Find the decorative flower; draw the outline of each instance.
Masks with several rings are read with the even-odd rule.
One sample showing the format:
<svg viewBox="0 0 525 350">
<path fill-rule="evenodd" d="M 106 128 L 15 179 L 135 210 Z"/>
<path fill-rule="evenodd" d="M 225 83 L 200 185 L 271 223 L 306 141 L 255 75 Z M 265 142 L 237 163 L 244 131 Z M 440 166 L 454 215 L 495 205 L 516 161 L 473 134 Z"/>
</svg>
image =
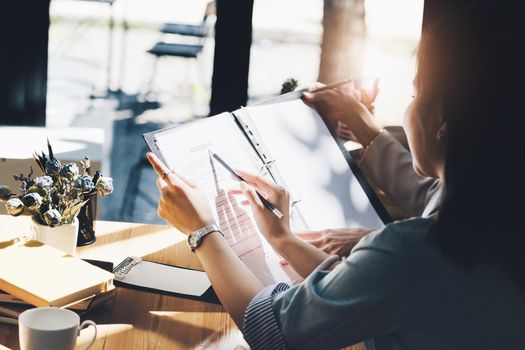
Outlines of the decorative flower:
<svg viewBox="0 0 525 350">
<path fill-rule="evenodd" d="M 24 209 L 24 205 L 22 201 L 18 198 L 14 197 L 9 199 L 6 203 L 6 209 L 7 213 L 13 216 L 18 216 L 22 213 Z"/>
<path fill-rule="evenodd" d="M 54 226 L 60 225 L 62 217 L 62 216 L 58 210 L 54 209 L 51 209 L 46 211 L 43 215 L 44 220 L 48 226 L 52 227 L 56 227 Z"/>
<path fill-rule="evenodd" d="M 100 176 L 96 184 L 96 188 L 99 193 L 104 196 L 107 195 L 111 194 L 113 191 L 113 179 L 109 177 Z"/>
<path fill-rule="evenodd" d="M 80 176 L 75 180 L 74 185 L 74 187 L 79 190 L 85 193 L 91 192 L 94 188 L 93 179 L 89 176 Z"/>
<path fill-rule="evenodd" d="M 98 194 L 107 195 L 113 192 L 113 182 L 111 177 L 103 177 L 100 171 L 95 171 L 93 176 L 89 175 L 91 170 L 90 158 L 86 157 L 80 162 L 81 168 L 75 162 L 67 163 L 62 166 L 61 162 L 54 157 L 52 148 L 48 141 L 48 154 L 42 152 L 33 154 L 34 159 L 43 174 L 33 179 L 34 171 L 32 167 L 27 175 L 21 173 L 13 176 L 15 180 L 20 182 L 19 195 L 13 193 L 8 187 L 0 185 L 0 201 L 6 201 L 7 214 L 17 216 L 25 212 L 32 214 L 36 220 L 42 224 L 46 224 L 52 227 L 72 223 L 84 205 L 89 202 L 89 198 Z"/>
<path fill-rule="evenodd" d="M 13 194 L 9 187 L 1 185 L 0 186 L 0 201 L 6 201 L 10 199 Z"/>
<path fill-rule="evenodd" d="M 42 189 L 47 189 L 52 187 L 53 185 L 53 179 L 49 176 L 42 176 L 35 179 L 34 182 L 36 186 Z"/>
<path fill-rule="evenodd" d="M 54 175 L 54 174 L 58 174 L 61 168 L 61 164 L 60 161 L 54 158 L 53 158 L 46 161 L 45 166 L 46 173 Z"/>
<path fill-rule="evenodd" d="M 283 83 L 281 89 L 280 94 L 283 94 L 294 91 L 297 88 L 298 84 L 298 80 L 297 80 L 293 78 L 287 78 Z"/>
<path fill-rule="evenodd" d="M 60 175 L 67 178 L 71 179 L 79 175 L 79 169 L 76 163 L 69 163 L 65 165 L 60 169 Z"/>
<path fill-rule="evenodd" d="M 23 204 L 29 209 L 32 210 L 37 210 L 41 205 L 43 200 L 42 199 L 41 195 L 38 193 L 27 193 L 22 199 Z"/>
</svg>

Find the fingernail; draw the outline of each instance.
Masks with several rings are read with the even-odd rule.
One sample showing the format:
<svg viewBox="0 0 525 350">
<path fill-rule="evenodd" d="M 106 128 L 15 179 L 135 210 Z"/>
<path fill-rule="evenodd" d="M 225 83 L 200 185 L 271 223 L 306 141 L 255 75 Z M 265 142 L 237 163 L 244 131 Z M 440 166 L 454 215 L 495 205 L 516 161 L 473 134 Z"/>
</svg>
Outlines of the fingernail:
<svg viewBox="0 0 525 350">
<path fill-rule="evenodd" d="M 303 97 L 307 98 L 308 99 L 309 99 L 313 97 L 313 94 L 309 92 L 303 92 Z"/>
</svg>

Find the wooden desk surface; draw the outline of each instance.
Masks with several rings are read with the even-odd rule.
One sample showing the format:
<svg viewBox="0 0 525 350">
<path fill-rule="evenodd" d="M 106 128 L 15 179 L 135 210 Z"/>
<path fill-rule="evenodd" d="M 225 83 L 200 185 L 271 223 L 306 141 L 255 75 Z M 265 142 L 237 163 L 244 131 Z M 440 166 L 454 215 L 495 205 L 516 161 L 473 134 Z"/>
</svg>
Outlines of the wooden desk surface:
<svg viewBox="0 0 525 350">
<path fill-rule="evenodd" d="M 98 337 L 92 349 L 98 350 L 139 349 L 245 349 L 249 348 L 235 324 L 221 306 L 192 300 L 123 288 L 118 288 L 115 299 L 87 314 L 84 318 L 94 320 L 98 326 Z M 77 257 L 111 261 L 116 264 L 126 257 L 132 255 L 163 263 L 202 269 L 195 255 L 187 247 L 184 235 L 168 226 L 117 222 L 97 221 L 96 228 L 97 241 L 92 245 L 78 248 Z M 6 237 L 19 236 L 29 232 L 29 218 L 0 215 L 0 241 Z M 18 349 L 18 327 L 0 324 L 0 343 L 12 349 Z M 77 349 L 82 349 L 93 335 L 91 327 L 82 331 L 77 344 Z M 360 344 L 349 349 L 357 350 L 365 348 Z"/>
</svg>

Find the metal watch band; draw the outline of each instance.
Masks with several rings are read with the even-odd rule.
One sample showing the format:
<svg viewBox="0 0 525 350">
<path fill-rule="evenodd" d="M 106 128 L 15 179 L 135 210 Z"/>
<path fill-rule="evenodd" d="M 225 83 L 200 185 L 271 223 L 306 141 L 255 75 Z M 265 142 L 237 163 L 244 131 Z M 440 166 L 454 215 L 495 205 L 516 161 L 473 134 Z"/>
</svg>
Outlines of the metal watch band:
<svg viewBox="0 0 525 350">
<path fill-rule="evenodd" d="M 208 235 L 213 232 L 218 232 L 222 234 L 224 236 L 217 224 L 210 224 L 195 231 L 190 233 L 188 236 L 188 238 L 187 242 L 190 249 L 191 249 L 193 253 L 197 247 L 201 244 L 204 238 Z"/>
</svg>

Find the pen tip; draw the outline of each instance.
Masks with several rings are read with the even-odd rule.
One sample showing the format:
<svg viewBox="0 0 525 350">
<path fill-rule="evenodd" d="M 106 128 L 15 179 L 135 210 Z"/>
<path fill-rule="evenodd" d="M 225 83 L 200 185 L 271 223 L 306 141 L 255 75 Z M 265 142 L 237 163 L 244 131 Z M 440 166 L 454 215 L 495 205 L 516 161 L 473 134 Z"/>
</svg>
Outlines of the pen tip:
<svg viewBox="0 0 525 350">
<path fill-rule="evenodd" d="M 210 150 L 212 149 L 208 149 L 208 153 L 210 157 L 213 157 L 214 153 Z"/>
</svg>

